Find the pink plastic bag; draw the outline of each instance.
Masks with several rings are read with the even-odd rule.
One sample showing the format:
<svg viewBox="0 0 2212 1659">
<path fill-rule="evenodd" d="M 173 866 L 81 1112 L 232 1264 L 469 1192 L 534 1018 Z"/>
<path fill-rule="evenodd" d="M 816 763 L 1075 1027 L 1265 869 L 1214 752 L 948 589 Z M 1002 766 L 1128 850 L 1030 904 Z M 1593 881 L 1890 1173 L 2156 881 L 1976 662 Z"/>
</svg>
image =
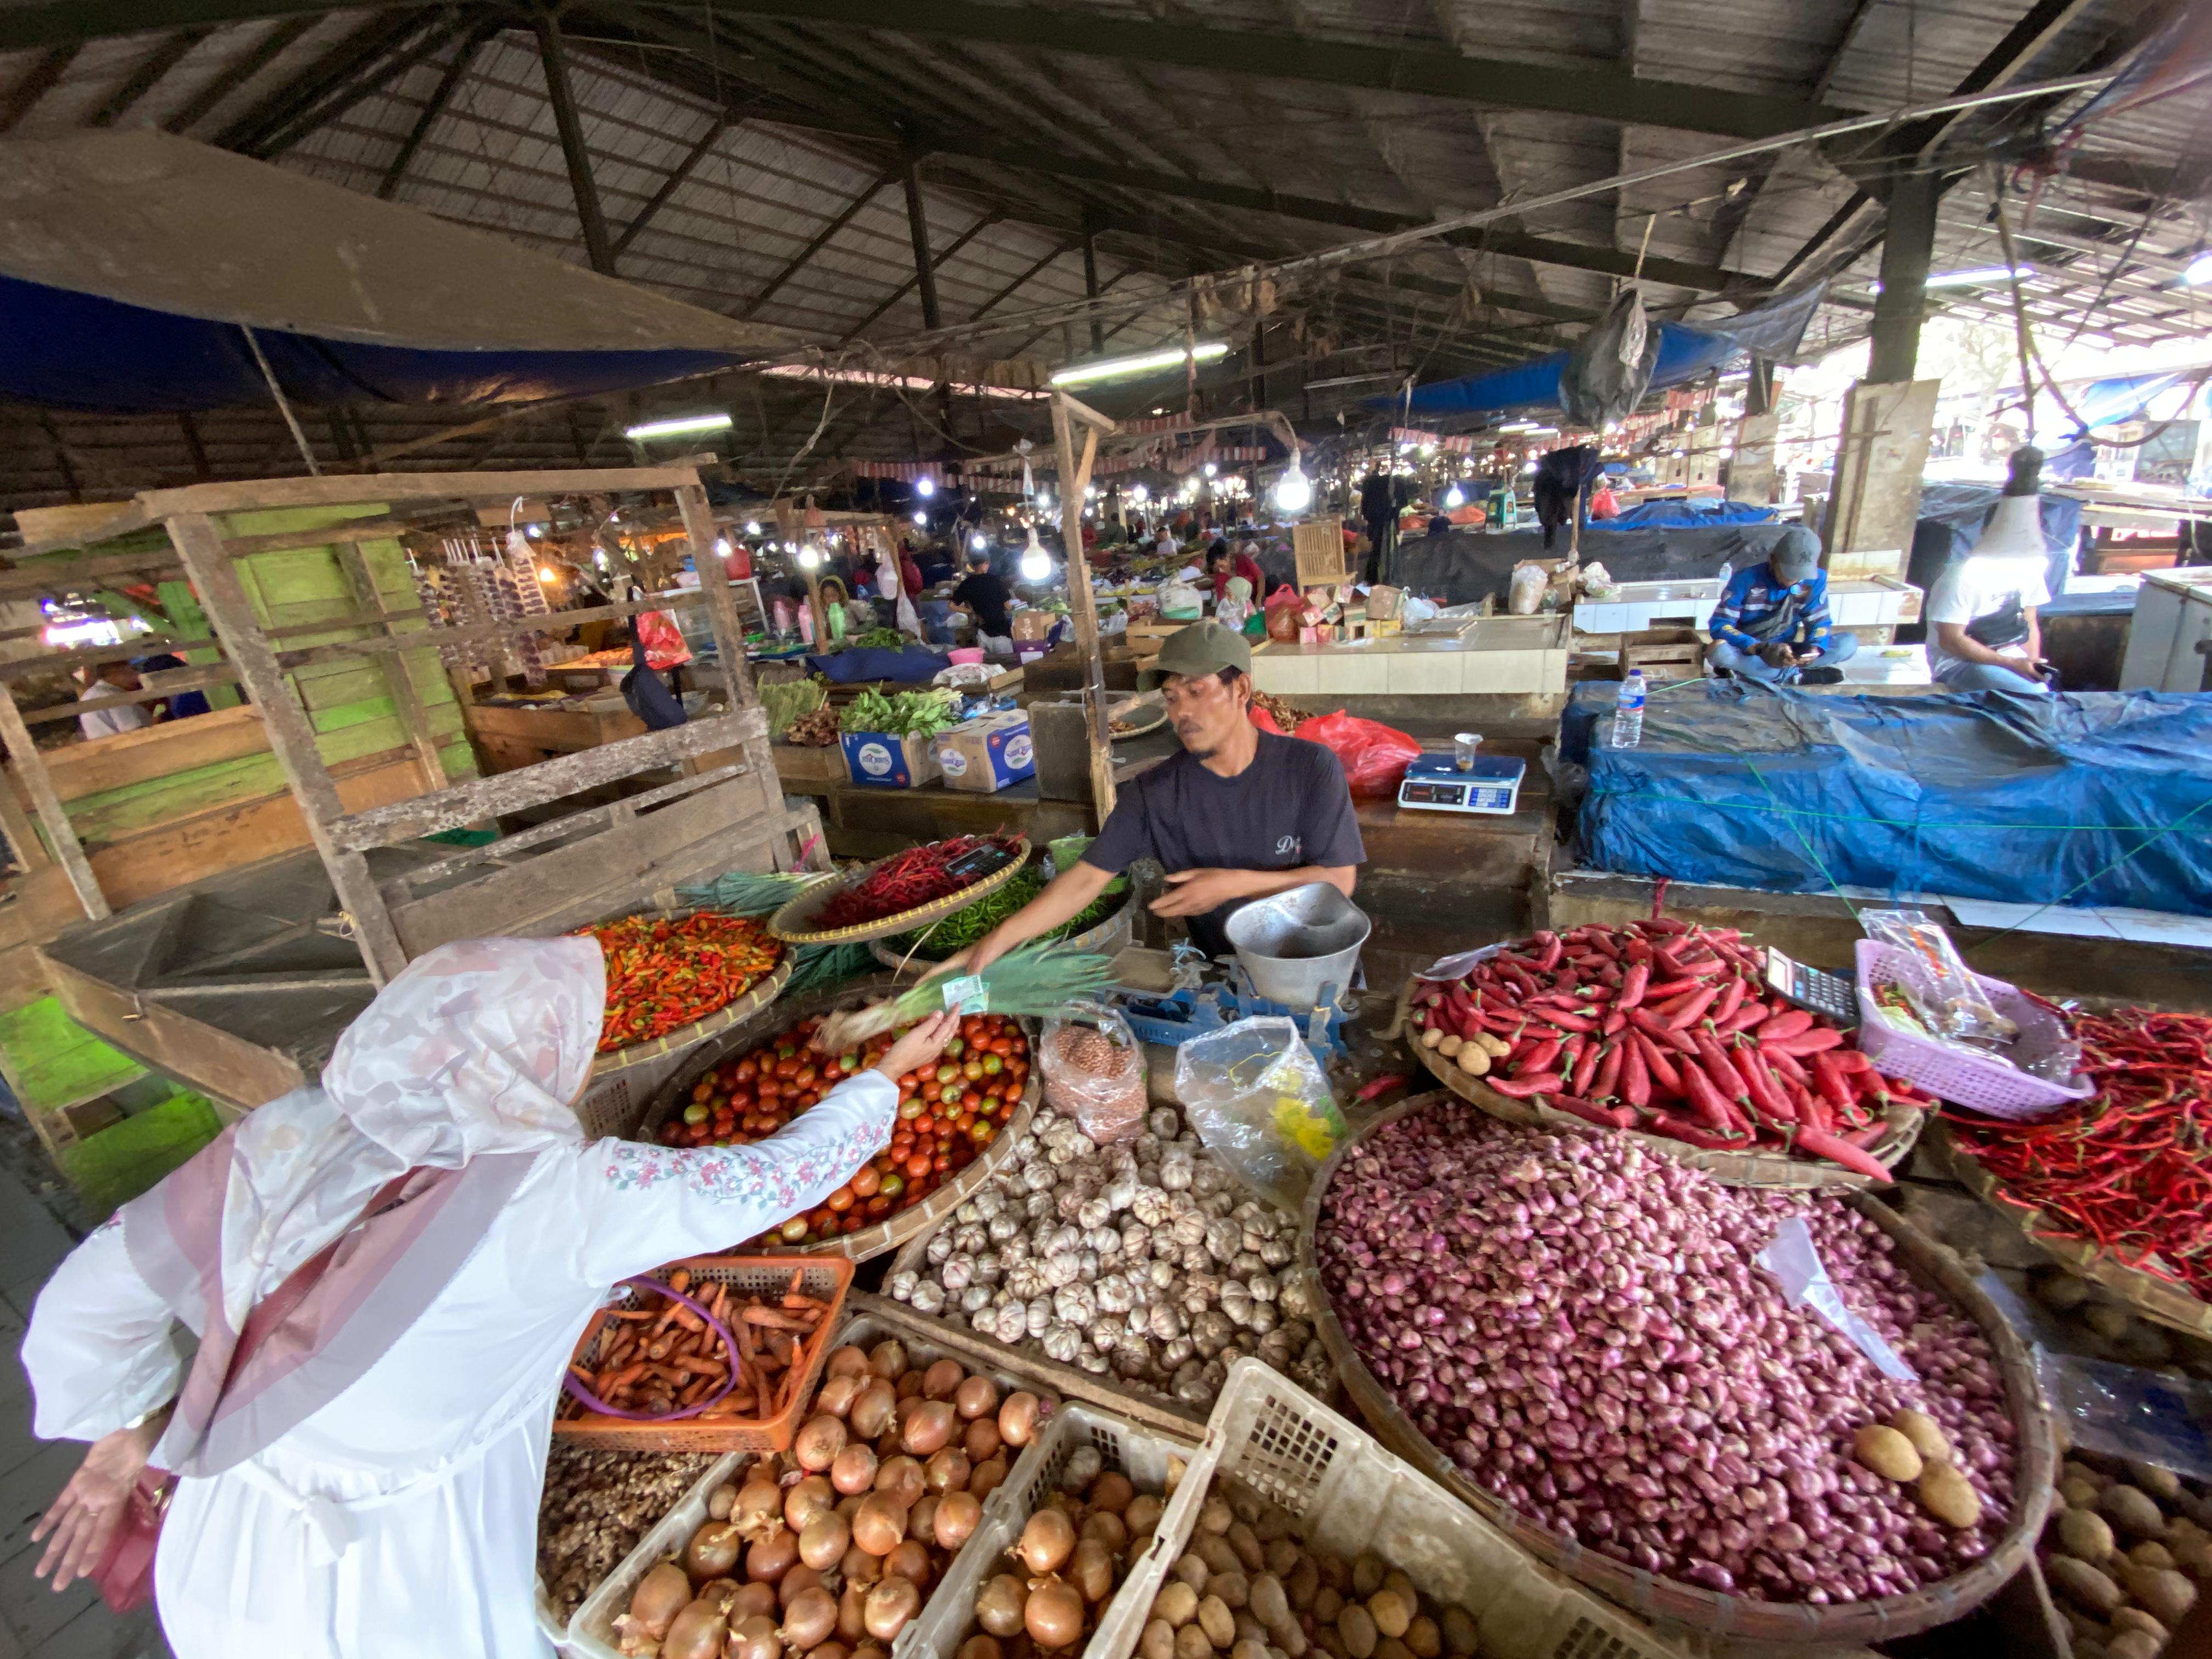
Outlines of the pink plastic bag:
<svg viewBox="0 0 2212 1659">
<path fill-rule="evenodd" d="M 1352 794 L 1356 797 L 1382 799 L 1395 795 L 1411 761 L 1421 753 L 1419 744 L 1408 735 L 1377 722 L 1358 718 L 1340 712 L 1301 721 L 1295 734 L 1298 738 L 1322 743 L 1337 755 L 1345 770 Z"/>
</svg>

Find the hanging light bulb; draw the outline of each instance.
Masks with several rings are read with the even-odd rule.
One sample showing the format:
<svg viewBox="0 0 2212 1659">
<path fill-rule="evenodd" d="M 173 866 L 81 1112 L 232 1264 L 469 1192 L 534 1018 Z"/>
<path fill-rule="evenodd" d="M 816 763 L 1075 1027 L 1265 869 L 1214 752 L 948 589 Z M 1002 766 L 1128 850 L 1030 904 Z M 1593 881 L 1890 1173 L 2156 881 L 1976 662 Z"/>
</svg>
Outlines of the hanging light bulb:
<svg viewBox="0 0 2212 1659">
<path fill-rule="evenodd" d="M 820 568 L 823 562 L 823 557 L 821 549 L 815 544 L 809 542 L 799 548 L 798 554 L 798 562 L 801 568 L 811 571 Z"/>
<path fill-rule="evenodd" d="M 1142 505 L 1149 500 L 1149 492 L 1146 486 L 1141 483 L 1133 485 L 1129 493 L 1131 500 L 1138 505 Z"/>
<path fill-rule="evenodd" d="M 759 537 L 762 533 L 762 526 L 757 520 L 747 520 L 744 528 L 744 533 L 749 537 Z"/>
<path fill-rule="evenodd" d="M 719 538 L 716 542 L 714 549 L 716 555 L 726 559 L 731 556 L 732 550 L 732 544 L 727 538 Z"/>
<path fill-rule="evenodd" d="M 936 488 L 934 481 L 925 475 L 916 480 L 914 492 L 921 498 L 927 499 L 935 495 Z"/>
<path fill-rule="evenodd" d="M 918 510 L 913 514 L 913 522 L 918 526 L 926 527 L 928 522 L 926 512 Z"/>
<path fill-rule="evenodd" d="M 1465 494 L 1458 482 L 1455 481 L 1445 492 L 1443 498 L 1443 504 L 1447 511 L 1456 509 L 1465 505 Z"/>
<path fill-rule="evenodd" d="M 1209 461 L 1204 464 L 1203 470 L 1204 476 L 1209 479 L 1215 477 L 1218 473 L 1218 468 L 1215 463 Z"/>
<path fill-rule="evenodd" d="M 1019 564 L 1020 574 L 1025 580 L 1035 582 L 1045 580 L 1051 574 L 1050 556 L 1039 542 L 1035 526 L 1029 526 L 1027 544 Z"/>
<path fill-rule="evenodd" d="M 979 554 L 988 551 L 988 544 L 986 538 L 979 532 L 971 537 L 971 550 Z"/>
<path fill-rule="evenodd" d="M 1275 504 L 1283 512 L 1294 514 L 1304 511 L 1310 504 L 1313 495 L 1312 484 L 1295 459 L 1292 465 L 1277 482 L 1273 493 Z"/>
</svg>

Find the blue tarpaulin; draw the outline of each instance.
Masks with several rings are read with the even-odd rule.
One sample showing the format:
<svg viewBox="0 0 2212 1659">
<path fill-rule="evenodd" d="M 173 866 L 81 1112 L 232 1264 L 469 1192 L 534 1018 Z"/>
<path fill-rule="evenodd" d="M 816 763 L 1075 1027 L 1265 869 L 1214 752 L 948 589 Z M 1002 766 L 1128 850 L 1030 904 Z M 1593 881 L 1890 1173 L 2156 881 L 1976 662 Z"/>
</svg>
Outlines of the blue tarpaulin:
<svg viewBox="0 0 2212 1659">
<path fill-rule="evenodd" d="M 1617 684 L 1579 684 L 1561 721 L 1560 758 L 1589 774 L 1577 826 L 1581 863 L 1596 870 L 1787 892 L 1822 892 L 1849 886 L 1888 893 L 2212 915 L 2212 695 L 2130 692 L 2014 697 L 1984 693 L 1899 697 L 1835 696 L 1705 681 L 1651 693 L 1637 748 L 1605 747 Z"/>
<path fill-rule="evenodd" d="M 831 653 L 809 655 L 805 662 L 811 672 L 825 676 L 834 684 L 854 684 L 879 680 L 910 684 L 926 684 L 948 665 L 944 653 L 918 647 L 898 649 L 855 647 Z"/>
<path fill-rule="evenodd" d="M 1775 522 L 1778 516 L 1774 509 L 1746 502 L 1722 500 L 1660 500 L 1644 502 L 1608 520 L 1589 520 L 1584 528 L 1590 531 L 1614 532 L 1656 528 L 1707 528 L 1719 526 Z"/>
</svg>

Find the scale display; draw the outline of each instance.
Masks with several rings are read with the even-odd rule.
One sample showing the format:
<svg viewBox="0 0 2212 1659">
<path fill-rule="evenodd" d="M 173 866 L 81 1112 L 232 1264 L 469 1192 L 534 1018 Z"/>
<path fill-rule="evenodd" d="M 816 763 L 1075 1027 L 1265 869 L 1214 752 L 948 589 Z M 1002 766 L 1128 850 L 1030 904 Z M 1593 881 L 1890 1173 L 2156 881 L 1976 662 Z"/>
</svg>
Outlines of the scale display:
<svg viewBox="0 0 2212 1659">
<path fill-rule="evenodd" d="M 1400 806 L 1422 810 L 1492 815 L 1511 815 L 1517 808 L 1517 793 L 1525 775 L 1526 762 L 1516 758 L 1477 756 L 1471 770 L 1459 770 L 1452 756 L 1424 756 L 1412 761 L 1397 795 Z"/>
</svg>

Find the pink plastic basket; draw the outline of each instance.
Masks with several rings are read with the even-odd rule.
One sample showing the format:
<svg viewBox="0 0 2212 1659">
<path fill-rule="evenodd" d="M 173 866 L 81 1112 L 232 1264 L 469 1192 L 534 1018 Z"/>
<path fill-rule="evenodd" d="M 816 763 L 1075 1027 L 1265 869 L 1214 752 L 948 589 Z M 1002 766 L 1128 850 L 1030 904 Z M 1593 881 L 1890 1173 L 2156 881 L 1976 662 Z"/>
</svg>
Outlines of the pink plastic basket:
<svg viewBox="0 0 2212 1659">
<path fill-rule="evenodd" d="M 1874 987 L 1887 983 L 1913 983 L 1919 967 L 1909 952 L 1873 940 L 1862 939 L 1856 945 L 1857 995 L 1862 1018 L 1857 1045 L 1882 1073 L 1899 1077 L 1946 1101 L 1996 1117 L 2015 1121 L 2038 1120 L 2094 1092 L 2094 1083 L 2078 1074 L 2069 1084 L 2054 1083 L 1998 1059 L 1977 1056 L 1892 1026 L 1883 1017 L 1873 996 Z M 2033 1062 L 2063 1045 L 2069 1036 L 2060 1018 L 2006 982 L 1975 976 L 1996 1009 L 2017 1024 L 2020 1033 L 2012 1050 L 2023 1061 Z"/>
</svg>

